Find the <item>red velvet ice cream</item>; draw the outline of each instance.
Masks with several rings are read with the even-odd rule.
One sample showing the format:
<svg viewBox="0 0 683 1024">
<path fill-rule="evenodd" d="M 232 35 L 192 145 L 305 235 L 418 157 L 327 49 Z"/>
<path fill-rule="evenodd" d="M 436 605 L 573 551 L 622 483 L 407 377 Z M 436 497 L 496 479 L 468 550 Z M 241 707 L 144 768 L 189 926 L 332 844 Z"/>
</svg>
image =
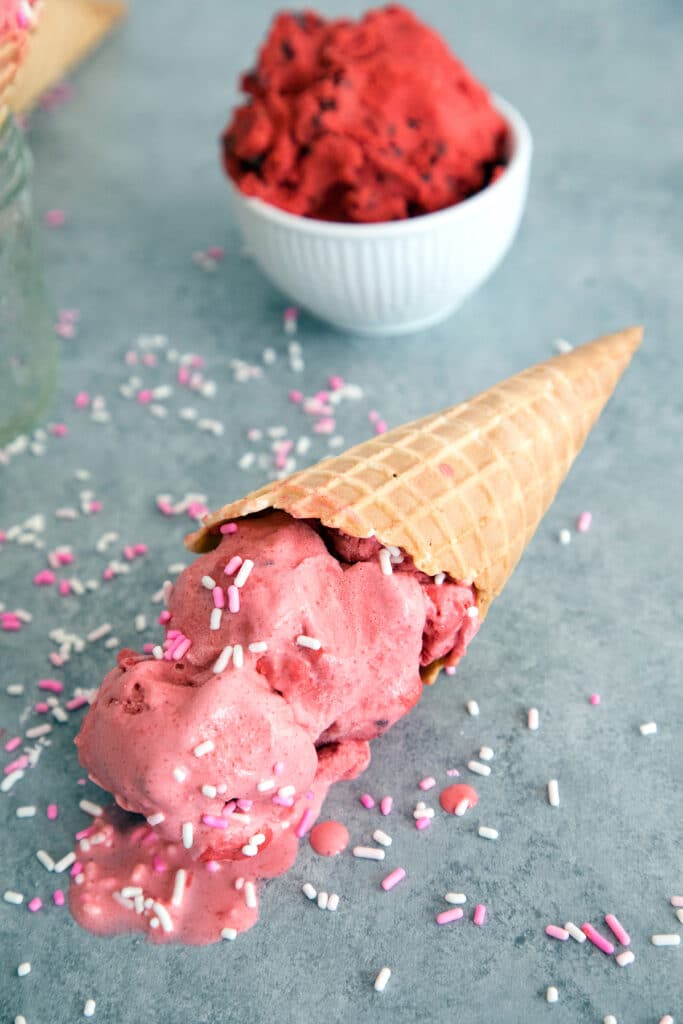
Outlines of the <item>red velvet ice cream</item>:
<svg viewBox="0 0 683 1024">
<path fill-rule="evenodd" d="M 451 52 L 443 39 L 406 9 L 393 5 L 368 12 L 359 22 L 342 19 L 328 21 L 311 11 L 278 14 L 273 22 L 254 69 L 243 76 L 242 87 L 250 99 L 235 111 L 223 137 L 224 166 L 241 191 L 297 214 L 336 221 L 378 222 L 400 219 L 446 208 L 479 191 L 494 177 L 504 160 L 507 128 L 484 88 Z"/>
</svg>

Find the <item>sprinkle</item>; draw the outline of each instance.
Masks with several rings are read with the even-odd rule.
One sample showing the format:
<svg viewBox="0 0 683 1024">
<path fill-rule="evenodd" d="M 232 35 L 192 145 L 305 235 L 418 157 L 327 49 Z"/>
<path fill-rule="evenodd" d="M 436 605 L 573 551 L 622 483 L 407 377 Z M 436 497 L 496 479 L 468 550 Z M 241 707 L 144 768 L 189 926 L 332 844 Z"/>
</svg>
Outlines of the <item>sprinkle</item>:
<svg viewBox="0 0 683 1024">
<path fill-rule="evenodd" d="M 186 822 L 182 824 L 182 844 L 185 849 L 190 849 L 193 845 L 193 826 L 191 822 Z"/>
<path fill-rule="evenodd" d="M 573 939 L 580 944 L 583 944 L 586 940 L 586 934 L 572 922 L 565 922 L 564 928 Z"/>
<path fill-rule="evenodd" d="M 392 973 L 389 967 L 385 966 L 379 971 L 374 983 L 374 990 L 381 993 L 385 991 L 387 985 Z"/>
<path fill-rule="evenodd" d="M 200 758 L 206 754 L 212 752 L 215 748 L 214 742 L 210 740 L 206 740 L 201 743 L 194 748 L 193 752 L 195 757 Z"/>
<path fill-rule="evenodd" d="M 451 908 L 453 909 L 443 911 L 437 914 L 435 919 L 437 924 L 442 925 L 448 924 L 463 918 L 463 910 L 458 907 Z"/>
<path fill-rule="evenodd" d="M 635 960 L 635 954 L 630 950 L 625 950 L 617 955 L 615 958 L 617 964 L 621 967 L 625 967 L 631 965 Z"/>
<path fill-rule="evenodd" d="M 213 591 L 216 587 L 216 582 L 210 575 L 204 575 L 201 580 L 201 584 L 205 589 Z"/>
<path fill-rule="evenodd" d="M 432 789 L 436 784 L 435 778 L 431 777 L 426 777 L 421 780 L 418 785 L 421 790 L 426 791 Z"/>
<path fill-rule="evenodd" d="M 529 730 L 533 731 L 537 731 L 539 727 L 539 712 L 537 708 L 533 707 L 528 710 L 527 719 L 527 723 Z"/>
<path fill-rule="evenodd" d="M 651 936 L 651 943 L 656 946 L 676 946 L 680 945 L 681 939 L 681 935 L 676 933 L 664 934 L 655 934 Z"/>
<path fill-rule="evenodd" d="M 459 817 L 464 816 L 467 811 L 471 805 L 469 798 L 465 797 L 456 805 L 455 811 L 455 815 Z"/>
<path fill-rule="evenodd" d="M 90 997 L 86 1002 L 84 1006 L 83 1015 L 89 1018 L 93 1016 L 95 1012 L 96 1006 L 96 1001 Z"/>
<path fill-rule="evenodd" d="M 601 703 L 601 698 L 598 693 L 594 693 L 589 696 L 589 701 L 591 705 L 596 706 Z"/>
<path fill-rule="evenodd" d="M 40 849 L 36 851 L 36 857 L 46 870 L 50 872 L 54 871 L 55 863 L 53 859 L 46 851 Z"/>
<path fill-rule="evenodd" d="M 603 936 L 589 923 L 584 923 L 581 927 L 581 929 L 589 940 L 607 955 L 613 954 L 614 950 L 613 944 Z"/>
<path fill-rule="evenodd" d="M 201 793 L 211 799 L 215 798 L 217 794 L 217 787 L 213 785 L 206 784 L 201 787 Z"/>
<path fill-rule="evenodd" d="M 235 555 L 229 560 L 224 569 L 224 574 L 227 576 L 233 575 L 239 569 L 242 564 L 242 559 L 239 555 Z"/>
<path fill-rule="evenodd" d="M 147 822 L 150 826 L 154 827 L 157 825 L 162 823 L 165 819 L 165 815 L 161 812 L 158 812 L 154 814 L 147 817 Z"/>
<path fill-rule="evenodd" d="M 23 977 L 27 975 L 31 972 L 31 962 L 23 962 L 18 965 L 17 970 L 17 974 L 19 977 Z"/>
<path fill-rule="evenodd" d="M 499 838 L 499 833 L 496 829 L 484 826 L 479 826 L 478 833 L 480 837 L 492 840 L 495 840 Z"/>
<path fill-rule="evenodd" d="M 381 799 L 380 806 L 380 810 L 382 815 L 386 816 L 390 814 L 392 810 L 393 806 L 393 798 L 390 796 L 386 796 Z"/>
<path fill-rule="evenodd" d="M 56 804 L 51 803 L 47 805 L 46 814 L 47 818 L 52 821 L 57 819 L 58 815 L 58 808 Z"/>
<path fill-rule="evenodd" d="M 309 807 L 303 813 L 301 818 L 296 828 L 295 833 L 298 838 L 302 838 L 310 828 L 314 820 L 315 816 L 313 812 Z"/>
<path fill-rule="evenodd" d="M 237 524 L 233 522 L 229 522 L 221 525 L 218 531 L 223 535 L 230 535 L 235 534 L 238 530 Z"/>
<path fill-rule="evenodd" d="M 230 941 L 234 941 L 236 938 L 238 933 L 236 929 L 232 928 L 224 928 L 221 932 L 221 937 L 226 940 Z"/>
<path fill-rule="evenodd" d="M 42 900 L 38 897 L 33 897 L 27 905 L 29 911 L 34 913 L 40 910 L 42 906 Z"/>
<path fill-rule="evenodd" d="M 242 854 L 249 857 L 256 856 L 258 853 L 258 846 L 250 843 L 245 845 L 241 849 Z"/>
<path fill-rule="evenodd" d="M 627 946 L 630 945 L 630 937 L 619 921 L 613 914 L 607 914 L 605 917 L 605 922 L 617 939 L 621 945 Z"/>
<path fill-rule="evenodd" d="M 220 629 L 221 625 L 223 612 L 220 607 L 214 607 L 211 612 L 210 619 L 210 630 L 216 631 Z"/>
<path fill-rule="evenodd" d="M 6 890 L 3 894 L 3 898 L 5 902 L 16 905 L 19 905 L 23 903 L 24 897 L 21 893 L 11 890 Z"/>
<path fill-rule="evenodd" d="M 317 892 L 313 885 L 309 882 L 307 882 L 303 885 L 302 890 L 305 896 L 310 900 L 314 900 L 317 896 Z"/>
<path fill-rule="evenodd" d="M 173 776 L 177 782 L 181 783 L 185 780 L 187 776 L 187 772 L 183 767 L 177 767 L 173 769 Z"/>
<path fill-rule="evenodd" d="M 65 855 L 54 864 L 54 873 L 61 873 L 74 864 L 76 860 L 76 854 L 72 851 Z"/>
<path fill-rule="evenodd" d="M 381 829 L 378 829 L 373 832 L 372 838 L 382 846 L 387 847 L 391 846 L 392 842 L 392 838 Z"/>
<path fill-rule="evenodd" d="M 328 903 L 328 894 L 324 891 L 320 891 L 317 896 L 317 904 L 318 908 L 323 910 L 327 909 Z"/>
<path fill-rule="evenodd" d="M 225 604 L 225 596 L 223 591 L 220 586 L 216 586 L 213 590 L 212 595 L 215 609 L 223 609 Z"/>
<path fill-rule="evenodd" d="M 666 1014 L 660 1019 L 659 1024 L 674 1024 L 674 1018 L 670 1014 Z"/>
<path fill-rule="evenodd" d="M 306 635 L 298 635 L 296 641 L 299 646 L 313 650 L 320 650 L 322 646 L 321 641 Z"/>
<path fill-rule="evenodd" d="M 36 813 L 36 809 L 35 805 L 26 805 L 24 806 L 17 807 L 15 813 L 17 818 L 26 818 L 33 817 Z"/>
<path fill-rule="evenodd" d="M 645 736 L 649 736 L 657 733 L 657 726 L 656 722 L 649 722 L 647 723 L 641 724 L 639 728 L 641 735 Z"/>
<path fill-rule="evenodd" d="M 158 902 L 153 902 L 152 908 L 158 918 L 162 928 L 165 933 L 169 933 L 173 931 L 173 924 L 172 919 L 168 911 L 164 905 Z"/>
<path fill-rule="evenodd" d="M 254 566 L 254 562 L 249 559 L 245 559 L 234 580 L 234 584 L 238 589 L 243 587 L 247 580 Z"/>
<path fill-rule="evenodd" d="M 235 644 L 233 652 L 233 664 L 235 668 L 239 669 L 243 667 L 243 647 L 239 644 Z"/>
<path fill-rule="evenodd" d="M 494 753 L 493 749 L 487 746 L 480 747 L 479 756 L 480 760 L 487 761 L 494 759 Z"/>
<path fill-rule="evenodd" d="M 487 910 L 485 905 L 479 904 L 475 908 L 473 919 L 473 923 L 481 928 L 483 926 L 486 920 Z"/>
<path fill-rule="evenodd" d="M 247 907 L 254 910 L 257 906 L 256 887 L 252 881 L 245 881 L 244 886 L 245 902 Z"/>
<path fill-rule="evenodd" d="M 375 860 L 380 861 L 385 860 L 385 853 L 383 849 L 373 848 L 374 847 L 355 846 L 352 851 L 354 857 L 361 859 Z"/>
<path fill-rule="evenodd" d="M 103 809 L 98 805 L 93 802 L 86 799 L 84 799 L 79 802 L 80 809 L 89 814 L 95 817 L 99 816 L 103 813 Z"/>
<path fill-rule="evenodd" d="M 677 896 L 675 895 L 670 897 L 670 902 L 673 907 L 678 908 L 683 908 L 683 896 Z"/>
<path fill-rule="evenodd" d="M 381 548 L 378 555 L 382 573 L 387 576 L 392 576 L 393 570 L 390 551 L 386 548 Z"/>
<path fill-rule="evenodd" d="M 110 623 L 104 623 L 94 629 L 89 633 L 87 634 L 86 638 L 89 643 L 93 643 L 104 637 L 113 630 Z"/>
<path fill-rule="evenodd" d="M 213 674 L 221 674 L 226 668 L 229 663 L 233 653 L 233 649 L 232 645 L 226 645 L 223 649 L 213 666 Z"/>
<path fill-rule="evenodd" d="M 553 1004 L 558 1002 L 559 996 L 558 989 L 554 986 L 549 986 L 546 991 L 546 999 L 548 1003 Z"/>
<path fill-rule="evenodd" d="M 374 808 L 375 804 L 374 798 L 370 794 L 366 793 L 361 795 L 360 801 L 364 808 L 369 809 L 367 810 Z"/>
<path fill-rule="evenodd" d="M 228 822 L 226 817 L 209 814 L 204 814 L 202 817 L 202 823 L 212 828 L 223 829 L 227 828 Z"/>
<path fill-rule="evenodd" d="M 558 540 L 561 545 L 565 546 L 571 544 L 571 533 L 568 529 L 564 528 L 559 531 L 558 536 Z"/>
<path fill-rule="evenodd" d="M 550 924 L 552 925 L 546 925 L 545 932 L 549 937 L 562 941 L 567 941 L 570 935 L 569 931 L 562 927 Z"/>
<path fill-rule="evenodd" d="M 0 784 L 0 791 L 4 792 L 8 792 L 16 782 L 23 778 L 24 774 L 24 770 L 18 769 L 11 772 L 4 778 Z"/>
<path fill-rule="evenodd" d="M 547 790 L 548 788 L 548 800 L 550 805 L 557 808 L 560 804 L 559 789 L 558 781 L 555 779 L 551 779 L 548 783 Z"/>
<path fill-rule="evenodd" d="M 428 807 L 421 801 L 417 803 L 412 816 L 417 819 L 424 818 L 433 818 L 435 813 L 433 808 Z"/>
<path fill-rule="evenodd" d="M 172 653 L 172 660 L 179 661 L 185 655 L 192 645 L 191 639 L 187 637 L 183 637 L 173 648 Z"/>
<path fill-rule="evenodd" d="M 445 901 L 450 904 L 459 905 L 466 903 L 466 895 L 462 893 L 447 892 L 444 897 Z"/>
<path fill-rule="evenodd" d="M 431 817 L 426 815 L 418 817 L 415 821 L 415 826 L 417 830 L 423 831 L 431 826 Z"/>
<path fill-rule="evenodd" d="M 390 891 L 403 880 L 406 878 L 406 871 L 402 867 L 398 867 L 383 878 L 380 884 L 384 891 Z"/>
<path fill-rule="evenodd" d="M 26 738 L 33 739 L 49 734 L 52 730 L 52 726 L 48 724 L 43 724 L 43 725 L 32 727 L 26 731 Z M 35 704 L 36 710 L 45 711 L 49 710 L 49 704 Z"/>
<path fill-rule="evenodd" d="M 489 776 L 491 773 L 491 766 L 473 760 L 468 762 L 467 766 L 470 771 L 481 776 Z"/>
<path fill-rule="evenodd" d="M 476 700 L 468 700 L 466 704 L 466 708 L 469 714 L 474 717 L 479 716 L 480 712 L 479 706 Z"/>
<path fill-rule="evenodd" d="M 63 891 L 58 889 L 53 892 L 52 898 L 55 905 L 60 907 L 65 905 L 65 897 Z"/>
<path fill-rule="evenodd" d="M 240 609 L 240 600 L 239 591 L 234 584 L 228 587 L 228 608 L 231 613 L 238 613 Z"/>
<path fill-rule="evenodd" d="M 332 893 L 329 897 L 328 901 L 327 906 L 328 911 L 334 912 L 338 909 L 340 898 L 338 894 Z"/>
<path fill-rule="evenodd" d="M 579 533 L 584 533 L 589 531 L 592 523 L 592 513 L 585 511 L 578 516 L 576 524 L 576 528 Z"/>
<path fill-rule="evenodd" d="M 178 869 L 175 873 L 173 891 L 171 901 L 171 905 L 178 908 L 182 906 L 187 877 L 187 872 L 183 869 Z"/>
<path fill-rule="evenodd" d="M 683 909 L 680 909 L 680 908 L 675 911 L 677 919 L 679 920 L 679 922 L 683 923 Z"/>
</svg>

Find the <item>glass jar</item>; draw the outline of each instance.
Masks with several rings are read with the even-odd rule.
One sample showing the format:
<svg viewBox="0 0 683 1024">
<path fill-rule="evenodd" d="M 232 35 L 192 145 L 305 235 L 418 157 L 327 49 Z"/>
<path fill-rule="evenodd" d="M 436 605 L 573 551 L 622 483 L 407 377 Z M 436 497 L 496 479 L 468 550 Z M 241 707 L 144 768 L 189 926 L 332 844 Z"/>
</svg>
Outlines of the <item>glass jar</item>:
<svg viewBox="0 0 683 1024">
<path fill-rule="evenodd" d="M 0 109 L 0 447 L 34 424 L 45 412 L 55 384 L 57 356 L 57 345 L 43 282 L 42 266 L 33 222 L 30 184 L 32 161 L 25 139 L 12 115 Z"/>
</svg>

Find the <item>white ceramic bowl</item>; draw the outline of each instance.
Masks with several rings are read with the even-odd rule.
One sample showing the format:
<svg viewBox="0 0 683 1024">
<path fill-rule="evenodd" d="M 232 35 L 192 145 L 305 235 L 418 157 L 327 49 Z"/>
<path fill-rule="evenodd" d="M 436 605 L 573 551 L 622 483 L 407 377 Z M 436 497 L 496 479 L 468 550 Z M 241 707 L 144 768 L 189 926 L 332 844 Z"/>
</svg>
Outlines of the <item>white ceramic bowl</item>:
<svg viewBox="0 0 683 1024">
<path fill-rule="evenodd" d="M 266 277 L 298 305 L 343 330 L 373 335 L 396 335 L 426 328 L 446 318 L 491 275 L 509 248 L 516 233 L 525 204 L 532 151 L 531 135 L 525 120 L 513 106 L 494 95 L 493 102 L 511 129 L 505 172 L 484 190 L 450 208 L 404 220 L 377 224 L 333 223 L 293 215 L 261 200 L 247 197 L 231 182 L 236 211 L 245 244 Z"/>
</svg>

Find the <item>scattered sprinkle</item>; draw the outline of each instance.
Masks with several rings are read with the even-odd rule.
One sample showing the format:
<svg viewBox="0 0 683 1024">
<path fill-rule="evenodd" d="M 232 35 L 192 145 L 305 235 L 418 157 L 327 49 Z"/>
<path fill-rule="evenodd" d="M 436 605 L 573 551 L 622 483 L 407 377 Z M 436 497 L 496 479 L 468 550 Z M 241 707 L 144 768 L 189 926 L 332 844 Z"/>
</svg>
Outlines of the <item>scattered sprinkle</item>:
<svg viewBox="0 0 683 1024">
<path fill-rule="evenodd" d="M 468 700 L 466 704 L 466 708 L 468 712 L 471 716 L 476 717 L 480 714 L 480 709 L 478 704 L 476 700 Z"/>
<path fill-rule="evenodd" d="M 306 635 L 299 635 L 296 639 L 297 644 L 302 647 L 316 651 L 321 649 L 322 645 L 320 640 Z"/>
<path fill-rule="evenodd" d="M 490 827 L 484 826 L 479 826 L 478 833 L 480 837 L 491 840 L 495 840 L 499 838 L 499 832 L 495 829 Z"/>
<path fill-rule="evenodd" d="M 548 783 L 547 789 L 548 791 L 548 801 L 551 806 L 556 807 L 560 806 L 559 787 L 558 780 L 552 778 Z"/>
<path fill-rule="evenodd" d="M 561 941 L 565 941 L 569 939 L 570 935 L 569 931 L 566 929 L 552 924 L 546 926 L 545 933 L 550 937 Z"/>
<path fill-rule="evenodd" d="M 359 859 L 364 859 L 380 861 L 385 860 L 385 850 L 372 847 L 356 846 L 352 850 L 353 856 Z"/>
<path fill-rule="evenodd" d="M 630 950 L 626 950 L 616 955 L 615 960 L 619 967 L 627 967 L 635 961 L 635 954 Z"/>
<path fill-rule="evenodd" d="M 193 826 L 191 822 L 183 822 L 181 831 L 182 837 L 182 844 L 185 849 L 192 849 L 194 839 L 193 832 Z"/>
<path fill-rule="evenodd" d="M 598 932 L 590 923 L 584 923 L 581 928 L 588 940 L 603 952 L 608 955 L 614 954 L 614 947 L 612 943 Z"/>
<path fill-rule="evenodd" d="M 657 733 L 657 726 L 656 722 L 652 721 L 647 723 L 641 724 L 639 728 L 641 735 L 646 736 L 653 735 Z"/>
<path fill-rule="evenodd" d="M 527 723 L 529 730 L 533 731 L 537 731 L 539 727 L 539 712 L 537 708 L 533 707 L 528 710 L 527 719 Z"/>
<path fill-rule="evenodd" d="M 17 974 L 19 977 L 23 977 L 27 975 L 31 972 L 31 962 L 23 962 L 18 965 L 17 970 Z"/>
<path fill-rule="evenodd" d="M 215 748 L 214 742 L 210 740 L 206 740 L 196 746 L 193 751 L 195 757 L 200 758 L 207 754 L 212 752 Z"/>
<path fill-rule="evenodd" d="M 402 867 L 398 867 L 383 878 L 380 884 L 385 891 L 390 891 L 397 885 L 406 878 L 406 871 Z M 356 855 L 355 850 L 359 848 L 354 848 L 354 855 Z"/>
<path fill-rule="evenodd" d="M 549 986 L 546 991 L 546 999 L 548 1003 L 553 1004 L 558 1002 L 559 996 L 558 989 L 554 986 Z"/>
<path fill-rule="evenodd" d="M 374 983 L 374 989 L 378 992 L 383 993 L 385 990 L 392 973 L 390 967 L 384 966 L 379 972 Z"/>
<path fill-rule="evenodd" d="M 559 531 L 558 536 L 558 540 L 561 545 L 565 546 L 570 544 L 572 538 L 570 530 L 564 528 Z"/>
<path fill-rule="evenodd" d="M 373 833 L 372 838 L 382 846 L 387 847 L 391 846 L 392 842 L 392 838 L 386 833 L 380 829 L 376 829 Z"/>
<path fill-rule="evenodd" d="M 470 771 L 481 776 L 488 777 L 491 773 L 491 766 L 473 760 L 468 762 L 467 766 Z"/>
<path fill-rule="evenodd" d="M 463 910 L 458 907 L 451 908 L 453 909 L 443 911 L 437 914 L 435 919 L 437 924 L 442 925 L 448 924 L 463 918 Z"/>
<path fill-rule="evenodd" d="M 679 933 L 672 933 L 666 934 L 660 933 L 651 935 L 651 944 L 657 946 L 676 946 L 680 945 L 681 937 Z"/>
</svg>

